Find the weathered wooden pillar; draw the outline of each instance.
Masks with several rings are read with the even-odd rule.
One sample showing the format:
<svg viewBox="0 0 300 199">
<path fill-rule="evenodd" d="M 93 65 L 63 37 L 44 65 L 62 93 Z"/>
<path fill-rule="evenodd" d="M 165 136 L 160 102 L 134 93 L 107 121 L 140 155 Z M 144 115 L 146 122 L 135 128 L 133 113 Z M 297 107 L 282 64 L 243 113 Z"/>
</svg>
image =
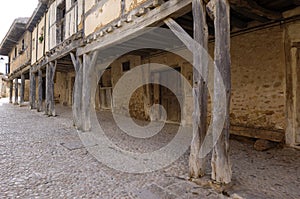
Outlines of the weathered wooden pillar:
<svg viewBox="0 0 300 199">
<path fill-rule="evenodd" d="M 36 79 L 35 75 L 31 70 L 30 72 L 30 107 L 31 109 L 35 109 L 36 107 Z"/>
<path fill-rule="evenodd" d="M 82 59 L 78 57 L 77 59 L 73 53 L 70 54 L 76 73 L 75 80 L 72 99 L 72 103 L 73 121 L 73 125 L 76 126 L 77 129 L 81 129 L 82 125 L 81 123 L 82 105 L 82 93 L 83 73 L 83 68 Z"/>
<path fill-rule="evenodd" d="M 49 75 L 50 71 L 49 73 L 50 67 L 48 63 L 46 66 L 46 89 L 45 93 L 46 91 L 45 99 L 46 97 L 45 102 L 45 114 L 48 115 L 49 113 L 49 104 L 50 98 L 49 89 L 49 85 L 50 73 Z"/>
<path fill-rule="evenodd" d="M 218 139 L 213 149 L 211 165 L 212 165 L 212 179 L 220 183 L 224 183 L 226 184 L 231 182 L 232 171 L 231 170 L 231 165 L 229 157 L 229 133 L 230 121 L 229 114 L 230 110 L 231 90 L 231 71 L 230 67 L 231 63 L 230 56 L 230 8 L 228 0 L 214 0 L 209 3 L 212 3 L 211 8 L 213 8 L 214 17 L 215 33 L 215 63 L 216 67 L 219 71 L 222 79 L 218 78 L 217 73 L 214 73 L 214 87 L 213 120 L 213 125 L 218 122 L 219 118 L 218 115 L 221 109 L 215 101 L 216 100 L 222 100 L 217 97 L 221 92 L 222 87 L 221 85 L 223 80 L 226 92 L 226 105 L 225 122 L 221 134 Z"/>
<path fill-rule="evenodd" d="M 208 65 L 205 60 L 209 58 L 205 58 L 208 46 L 208 29 L 206 21 L 206 8 L 204 4 L 203 0 L 193 0 L 192 4 L 194 23 L 194 40 L 200 44 L 204 51 L 198 52 L 194 52 L 193 65 L 194 63 L 193 80 L 193 95 L 194 101 L 193 124 L 193 137 L 191 145 L 191 149 L 189 161 L 189 171 L 190 177 L 197 178 L 203 176 L 205 173 L 205 169 L 206 157 L 201 158 L 199 152 L 206 135 L 207 125 L 207 108 L 208 90 L 206 81 L 208 80 Z M 201 74 L 197 71 L 195 67 L 200 67 Z"/>
<path fill-rule="evenodd" d="M 57 63 L 57 61 L 54 62 L 56 63 L 50 62 L 51 69 L 51 73 L 50 73 L 51 75 L 50 82 L 51 80 L 50 85 L 51 92 L 50 103 L 50 112 L 52 116 L 56 116 L 55 109 L 54 93 L 54 81 L 56 69 Z"/>
<path fill-rule="evenodd" d="M 54 93 L 54 80 L 56 68 L 57 62 L 56 60 L 55 63 L 51 62 L 47 65 L 46 70 L 46 99 L 45 114 L 49 115 L 50 116 L 54 116 L 56 115 L 55 110 Z"/>
<path fill-rule="evenodd" d="M 25 76 L 23 73 L 21 76 L 21 81 L 20 96 L 20 105 L 21 107 L 24 103 L 24 99 L 25 89 Z"/>
<path fill-rule="evenodd" d="M 42 86 L 43 82 L 42 75 L 42 71 L 40 68 L 38 71 L 38 100 L 37 107 L 37 111 L 40 112 L 42 111 L 42 104 L 43 96 L 42 98 L 43 92 L 43 88 Z"/>
<path fill-rule="evenodd" d="M 82 122 L 81 120 L 82 127 L 82 131 L 89 131 L 91 128 L 90 114 L 91 104 L 91 100 L 92 82 L 93 76 L 97 75 L 94 71 L 97 59 L 98 51 L 88 54 L 84 54 L 83 57 L 83 77 L 82 96 Z"/>
<path fill-rule="evenodd" d="M 14 82 L 15 80 L 14 84 L 15 92 L 14 105 L 17 105 L 18 103 L 18 94 L 19 96 L 18 89 L 18 78 L 15 78 Z"/>
<path fill-rule="evenodd" d="M 9 82 L 9 88 L 10 86 L 9 93 L 9 103 L 12 103 L 13 93 L 13 82 L 11 79 Z"/>
</svg>

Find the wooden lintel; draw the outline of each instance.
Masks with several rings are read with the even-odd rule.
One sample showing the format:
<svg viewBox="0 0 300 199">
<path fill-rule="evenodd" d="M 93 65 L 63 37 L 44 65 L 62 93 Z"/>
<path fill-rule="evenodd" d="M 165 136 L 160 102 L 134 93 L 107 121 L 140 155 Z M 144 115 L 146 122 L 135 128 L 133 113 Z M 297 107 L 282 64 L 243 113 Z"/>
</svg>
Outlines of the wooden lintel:
<svg viewBox="0 0 300 199">
<path fill-rule="evenodd" d="M 192 0 L 187 0 L 181 1 L 175 0 L 171 0 L 167 2 L 149 12 L 145 16 L 141 17 L 135 19 L 134 23 L 130 23 L 125 25 L 121 28 L 117 29 L 111 33 L 104 36 L 100 39 L 77 50 L 77 56 L 80 56 L 84 54 L 89 52 L 106 48 L 122 41 L 127 41 L 131 38 L 130 36 L 134 34 L 142 33 L 145 28 L 156 23 L 173 14 L 191 5 Z"/>
</svg>

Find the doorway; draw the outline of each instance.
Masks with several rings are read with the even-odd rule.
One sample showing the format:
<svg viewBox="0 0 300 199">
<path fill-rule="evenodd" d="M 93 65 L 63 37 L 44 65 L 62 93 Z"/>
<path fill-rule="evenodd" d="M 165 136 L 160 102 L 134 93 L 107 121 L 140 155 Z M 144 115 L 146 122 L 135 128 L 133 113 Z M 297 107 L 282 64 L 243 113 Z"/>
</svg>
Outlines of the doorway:
<svg viewBox="0 0 300 199">
<path fill-rule="evenodd" d="M 153 72 L 151 76 L 159 84 L 151 84 L 151 98 L 152 104 L 159 104 L 163 106 L 166 112 L 167 116 L 167 121 L 169 122 L 180 123 L 181 119 L 181 112 L 180 103 L 182 100 L 183 91 L 180 77 L 181 67 L 175 67 L 174 70 L 169 70 Z M 162 120 L 162 110 L 157 109 L 154 114 L 155 120 Z M 162 85 L 170 85 L 169 88 Z"/>
</svg>

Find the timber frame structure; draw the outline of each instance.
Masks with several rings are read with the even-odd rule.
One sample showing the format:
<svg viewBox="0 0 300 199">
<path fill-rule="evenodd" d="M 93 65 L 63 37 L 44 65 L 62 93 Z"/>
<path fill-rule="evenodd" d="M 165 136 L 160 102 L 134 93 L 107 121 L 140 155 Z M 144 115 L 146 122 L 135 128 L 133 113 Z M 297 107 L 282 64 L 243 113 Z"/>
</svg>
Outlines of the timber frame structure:
<svg viewBox="0 0 300 199">
<path fill-rule="evenodd" d="M 85 0 L 42 0 L 29 20 L 23 23 L 22 30 L 10 31 L 20 33 L 15 36 L 15 40 L 19 40 L 26 30 L 31 33 L 30 47 L 31 57 L 10 73 L 9 78 L 11 90 L 10 95 L 11 102 L 13 94 L 13 79 L 15 83 L 15 103 L 18 103 L 18 78 L 21 78 L 21 89 L 20 104 L 24 103 L 25 79 L 30 79 L 30 108 L 45 112 L 48 116 L 56 116 L 55 102 L 65 96 L 66 103 L 72 106 L 73 112 L 74 124 L 80 131 L 89 131 L 91 127 L 90 115 L 91 109 L 94 104 L 92 95 L 94 91 L 91 85 L 98 78 L 96 70 L 99 64 L 105 64 L 108 59 L 109 51 L 119 49 L 118 44 L 124 43 L 129 45 L 133 35 L 144 35 L 146 27 L 161 27 L 169 29 L 173 32 L 182 34 L 198 42 L 205 50 L 214 49 L 214 62 L 223 79 L 226 92 L 226 105 L 225 122 L 221 135 L 213 149 L 211 163 L 212 171 L 211 178 L 217 182 L 226 184 L 231 182 L 232 174 L 229 153 L 229 133 L 260 139 L 265 139 L 277 142 L 284 142 L 291 146 L 298 147 L 300 143 L 300 126 L 299 77 L 300 35 L 296 33 L 300 30 L 300 0 L 273 1 L 239 0 L 143 0 L 136 1 L 130 0 Z M 242 35 L 274 27 L 284 27 L 282 33 L 283 37 L 285 62 L 284 82 L 276 84 L 274 88 L 285 85 L 281 94 L 285 105 L 280 105 L 281 111 L 265 111 L 265 119 L 262 123 L 267 121 L 269 115 L 283 114 L 284 127 L 277 128 L 273 121 L 271 125 L 259 126 L 254 121 L 252 126 L 242 125 L 232 125 L 231 118 L 237 118 L 231 111 L 232 94 L 235 90 L 232 78 L 232 61 L 240 59 L 231 56 L 231 38 L 238 38 Z M 206 174 L 205 167 L 206 158 L 199 158 L 199 152 L 207 131 L 207 124 L 209 100 L 207 85 L 205 80 L 209 77 L 208 66 L 200 66 L 202 77 L 195 71 L 191 71 L 192 76 L 191 81 L 193 88 L 193 117 L 191 121 L 193 128 L 193 136 L 189 161 L 190 169 L 189 173 L 192 178 L 201 177 Z M 0 54 L 8 55 L 13 48 L 18 42 L 12 44 L 4 43 L 10 40 L 6 38 L 0 45 Z M 140 50 L 132 55 L 147 58 L 163 52 Z M 68 78 L 68 82 L 65 87 L 69 89 L 68 95 L 60 91 L 58 95 L 59 80 L 58 73 L 63 81 Z M 217 103 L 213 103 L 212 112 L 212 124 L 217 123 L 219 109 Z M 203 55 L 194 52 L 193 65 L 202 65 Z M 220 92 L 219 79 L 215 75 L 213 96 L 218 96 Z M 263 85 L 264 90 L 271 87 L 267 85 Z M 72 85 L 74 89 L 74 94 L 72 89 L 67 85 Z M 161 41 L 169 39 L 161 37 Z M 249 130 L 254 126 L 255 131 Z M 109 86 L 102 88 L 108 90 Z M 121 49 L 118 53 L 123 54 Z M 109 92 L 105 91 L 107 96 Z"/>
</svg>

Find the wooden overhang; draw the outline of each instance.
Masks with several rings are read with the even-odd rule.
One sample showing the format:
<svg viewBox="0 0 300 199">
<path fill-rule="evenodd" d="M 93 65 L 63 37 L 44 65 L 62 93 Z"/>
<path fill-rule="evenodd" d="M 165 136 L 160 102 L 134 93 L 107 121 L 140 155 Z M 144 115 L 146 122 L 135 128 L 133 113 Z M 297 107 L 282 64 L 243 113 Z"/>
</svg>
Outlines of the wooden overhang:
<svg viewBox="0 0 300 199">
<path fill-rule="evenodd" d="M 6 35 L 2 41 L 0 45 L 0 55 L 8 56 L 8 55 L 18 42 L 26 30 L 26 26 L 28 19 L 29 18 L 18 18 L 16 19 L 15 19 Z"/>
<path fill-rule="evenodd" d="M 35 9 L 31 17 L 30 18 L 26 27 L 31 33 L 36 26 L 40 20 L 43 16 L 47 9 L 47 5 L 48 4 L 44 3 L 39 2 L 38 6 Z"/>
</svg>

